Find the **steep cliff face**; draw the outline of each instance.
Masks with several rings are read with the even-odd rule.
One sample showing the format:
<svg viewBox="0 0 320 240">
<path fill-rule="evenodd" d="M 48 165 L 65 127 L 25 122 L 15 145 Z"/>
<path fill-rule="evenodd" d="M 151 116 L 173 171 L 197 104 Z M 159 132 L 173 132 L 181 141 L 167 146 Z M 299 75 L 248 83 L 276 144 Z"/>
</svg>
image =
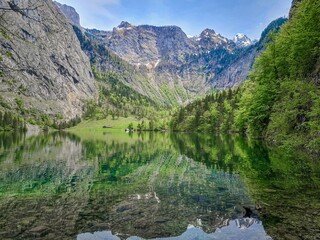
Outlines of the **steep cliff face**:
<svg viewBox="0 0 320 240">
<path fill-rule="evenodd" d="M 0 0 L 0 6 L 4 9 L 1 15 L 0 28 L 0 68 L 1 72 L 0 79 L 0 87 L 1 95 L 5 100 L 7 105 L 12 108 L 18 108 L 17 99 L 23 103 L 23 107 L 30 110 L 36 110 L 49 115 L 62 115 L 67 119 L 73 118 L 77 115 L 82 115 L 83 102 L 94 97 L 96 93 L 96 89 L 90 63 L 88 58 L 82 51 L 78 40 L 71 26 L 66 20 L 55 4 L 50 0 L 34 0 L 18 1 Z"/>
<path fill-rule="evenodd" d="M 54 3 L 58 6 L 60 10 L 70 23 L 73 25 L 80 27 L 80 17 L 79 15 L 73 7 L 64 4 L 60 4 L 59 2 L 54 1 Z"/>
<path fill-rule="evenodd" d="M 156 98 L 165 103 L 172 104 L 182 104 L 192 100 L 196 97 L 204 95 L 209 92 L 214 88 L 227 88 L 237 86 L 245 80 L 252 64 L 254 57 L 255 45 L 250 49 L 251 54 L 247 53 L 252 42 L 246 45 L 238 45 L 233 41 L 222 36 L 211 29 L 205 29 L 199 36 L 188 38 L 181 28 L 174 26 L 165 26 L 161 27 L 145 25 L 135 26 L 127 22 L 122 22 L 118 27 L 114 28 L 112 32 L 93 30 L 85 30 L 84 34 L 91 36 L 91 39 L 100 43 L 107 49 L 118 56 L 133 68 L 141 76 L 137 78 L 131 74 L 132 79 L 127 83 L 141 93 L 152 97 L 153 93 Z M 105 63 L 104 65 L 99 64 L 100 69 L 108 69 L 109 64 Z M 152 86 L 153 90 L 145 92 L 145 86 Z M 224 71 L 228 73 L 225 74 L 219 74 Z M 244 40 L 249 41 L 248 37 Z M 88 54 L 92 55 L 92 51 Z M 228 71 L 226 69 L 231 66 Z"/>
<path fill-rule="evenodd" d="M 156 26 L 144 25 L 136 26 L 127 22 L 122 22 L 111 31 L 105 31 L 76 28 L 77 35 L 82 43 L 82 48 L 89 57 L 92 65 L 101 72 L 112 72 L 122 76 L 123 83 L 156 102 L 171 105 L 183 104 L 191 101 L 196 97 L 205 95 L 215 89 L 226 89 L 240 85 L 247 77 L 256 56 L 263 48 L 261 43 L 256 43 L 243 34 L 239 34 L 232 40 L 222 36 L 211 29 L 206 29 L 198 36 L 189 38 L 178 26 Z M 71 17 L 66 14 L 68 19 Z"/>
<path fill-rule="evenodd" d="M 257 50 L 260 44 L 256 44 L 251 46 L 232 58 L 228 64 L 211 79 L 210 83 L 214 88 L 219 89 L 227 89 L 235 87 L 240 85 L 248 76 L 248 74 L 252 68 L 255 59 L 259 53 Z"/>
<path fill-rule="evenodd" d="M 196 49 L 192 42 L 188 38 L 184 32 L 179 27 L 173 26 L 160 27 L 145 25 L 135 26 L 127 22 L 122 22 L 119 26 L 113 29 L 112 34 L 107 38 L 102 39 L 105 44 L 105 46 L 125 60 L 135 65 L 140 65 L 155 64 L 161 60 L 165 60 L 177 64 L 183 61 L 183 53 L 194 52 Z"/>
<path fill-rule="evenodd" d="M 208 28 L 201 32 L 200 36 L 197 36 L 190 39 L 194 41 L 194 43 L 197 47 L 199 52 L 205 51 L 209 51 L 213 49 L 224 48 L 230 50 L 228 51 L 233 51 L 235 47 L 235 43 L 232 41 L 224 37 L 217 33 L 213 30 Z"/>
</svg>

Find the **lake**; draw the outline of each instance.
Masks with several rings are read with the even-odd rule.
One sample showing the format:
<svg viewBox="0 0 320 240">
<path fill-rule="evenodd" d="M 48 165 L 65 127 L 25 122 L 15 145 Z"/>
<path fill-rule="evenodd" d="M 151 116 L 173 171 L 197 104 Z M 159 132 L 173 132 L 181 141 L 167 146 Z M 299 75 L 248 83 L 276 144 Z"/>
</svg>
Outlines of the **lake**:
<svg viewBox="0 0 320 240">
<path fill-rule="evenodd" d="M 22 134 L 4 133 L 0 135 L 0 239 L 74 239 L 81 240 L 126 239 L 134 240 L 143 239 L 281 239 L 320 239 L 320 161 L 316 157 L 279 148 L 268 148 L 262 142 L 248 141 L 241 137 L 224 135 L 217 136 L 175 133 L 116 133 L 107 131 L 94 134 L 53 133 L 30 136 Z"/>
</svg>

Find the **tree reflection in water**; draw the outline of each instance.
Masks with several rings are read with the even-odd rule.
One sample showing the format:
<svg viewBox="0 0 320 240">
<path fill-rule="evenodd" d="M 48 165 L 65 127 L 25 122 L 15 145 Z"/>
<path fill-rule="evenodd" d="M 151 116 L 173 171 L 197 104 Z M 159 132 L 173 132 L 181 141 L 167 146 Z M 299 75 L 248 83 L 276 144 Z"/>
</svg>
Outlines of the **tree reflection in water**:
<svg viewBox="0 0 320 240">
<path fill-rule="evenodd" d="M 219 236 L 227 239 L 244 227 L 249 230 L 245 236 L 263 236 L 267 239 L 258 215 L 266 228 L 269 235 L 275 239 L 288 238 L 292 236 L 317 236 L 319 227 L 319 163 L 310 157 L 302 154 L 293 154 L 277 149 L 269 149 L 259 142 L 248 142 L 240 137 L 158 133 L 151 132 L 131 135 L 109 133 L 99 135 L 95 139 L 64 133 L 54 133 L 30 137 L 22 135 L 0 135 L 0 226 L 2 238 L 32 239 L 36 238 L 47 239 L 74 239 L 93 235 L 88 233 L 104 234 L 106 230 L 122 234 L 117 236 L 125 239 L 131 236 L 147 238 L 185 236 L 184 234 L 200 234 L 203 238 Z M 244 206 L 252 211 L 251 218 L 244 219 L 245 212 Z M 186 230 L 191 224 L 195 227 Z"/>
</svg>

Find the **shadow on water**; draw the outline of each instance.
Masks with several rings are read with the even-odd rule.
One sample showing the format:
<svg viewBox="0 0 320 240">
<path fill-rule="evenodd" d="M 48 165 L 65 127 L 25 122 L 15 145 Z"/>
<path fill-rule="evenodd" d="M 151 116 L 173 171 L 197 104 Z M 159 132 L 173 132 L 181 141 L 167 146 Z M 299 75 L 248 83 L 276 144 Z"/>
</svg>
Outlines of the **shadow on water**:
<svg viewBox="0 0 320 240">
<path fill-rule="evenodd" d="M 219 136 L 159 133 L 122 134 L 108 133 L 99 134 L 93 139 L 68 133 L 54 133 L 35 136 L 0 134 L 0 239 L 140 239 L 136 236 L 148 239 L 158 238 L 171 239 L 236 239 L 269 239 L 264 229 L 274 239 L 315 239 L 319 236 L 320 222 L 319 159 L 314 159 L 301 153 L 292 154 L 280 149 L 269 149 L 261 143 L 246 140 L 238 136 Z"/>
</svg>

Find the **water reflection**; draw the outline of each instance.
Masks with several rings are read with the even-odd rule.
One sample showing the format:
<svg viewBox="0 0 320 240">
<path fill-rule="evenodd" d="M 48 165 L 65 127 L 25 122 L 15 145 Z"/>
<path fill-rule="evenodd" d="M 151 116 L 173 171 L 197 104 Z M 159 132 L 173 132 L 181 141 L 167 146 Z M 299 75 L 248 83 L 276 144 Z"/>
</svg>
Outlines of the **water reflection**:
<svg viewBox="0 0 320 240">
<path fill-rule="evenodd" d="M 260 221 L 256 219 L 250 218 L 245 219 L 238 219 L 229 221 L 227 225 L 221 228 L 219 228 L 213 233 L 205 233 L 201 227 L 196 227 L 192 225 L 189 225 L 184 233 L 179 236 L 173 237 L 155 238 L 161 240 L 192 240 L 196 239 L 207 240 L 222 240 L 227 239 L 248 240 L 252 240 L 256 239 L 263 240 L 272 240 L 272 238 L 267 235 Z M 103 232 L 86 233 L 77 235 L 77 240 L 101 240 L 105 239 L 112 240 L 122 240 L 118 235 L 113 235 L 111 231 L 101 231 Z M 134 236 L 126 239 L 128 240 L 143 240 L 142 238 Z"/>
<path fill-rule="evenodd" d="M 64 133 L 52 133 L 50 134 L 28 137 L 21 135 L 0 135 L 0 239 L 12 238 L 17 239 L 111 239 L 138 239 L 130 236 L 137 236 L 147 239 L 171 237 L 171 239 L 231 239 L 236 236 L 246 239 L 268 239 L 261 223 L 258 219 L 259 215 L 271 236 L 275 239 L 289 238 L 298 234 L 317 236 L 319 227 L 319 163 L 306 156 L 292 156 L 282 151 L 269 150 L 260 143 L 246 141 L 240 137 L 221 136 L 217 137 L 201 135 L 154 133 L 128 135 L 107 133 L 98 135 L 93 138 Z M 308 223 L 299 221 L 304 215 Z"/>
</svg>

